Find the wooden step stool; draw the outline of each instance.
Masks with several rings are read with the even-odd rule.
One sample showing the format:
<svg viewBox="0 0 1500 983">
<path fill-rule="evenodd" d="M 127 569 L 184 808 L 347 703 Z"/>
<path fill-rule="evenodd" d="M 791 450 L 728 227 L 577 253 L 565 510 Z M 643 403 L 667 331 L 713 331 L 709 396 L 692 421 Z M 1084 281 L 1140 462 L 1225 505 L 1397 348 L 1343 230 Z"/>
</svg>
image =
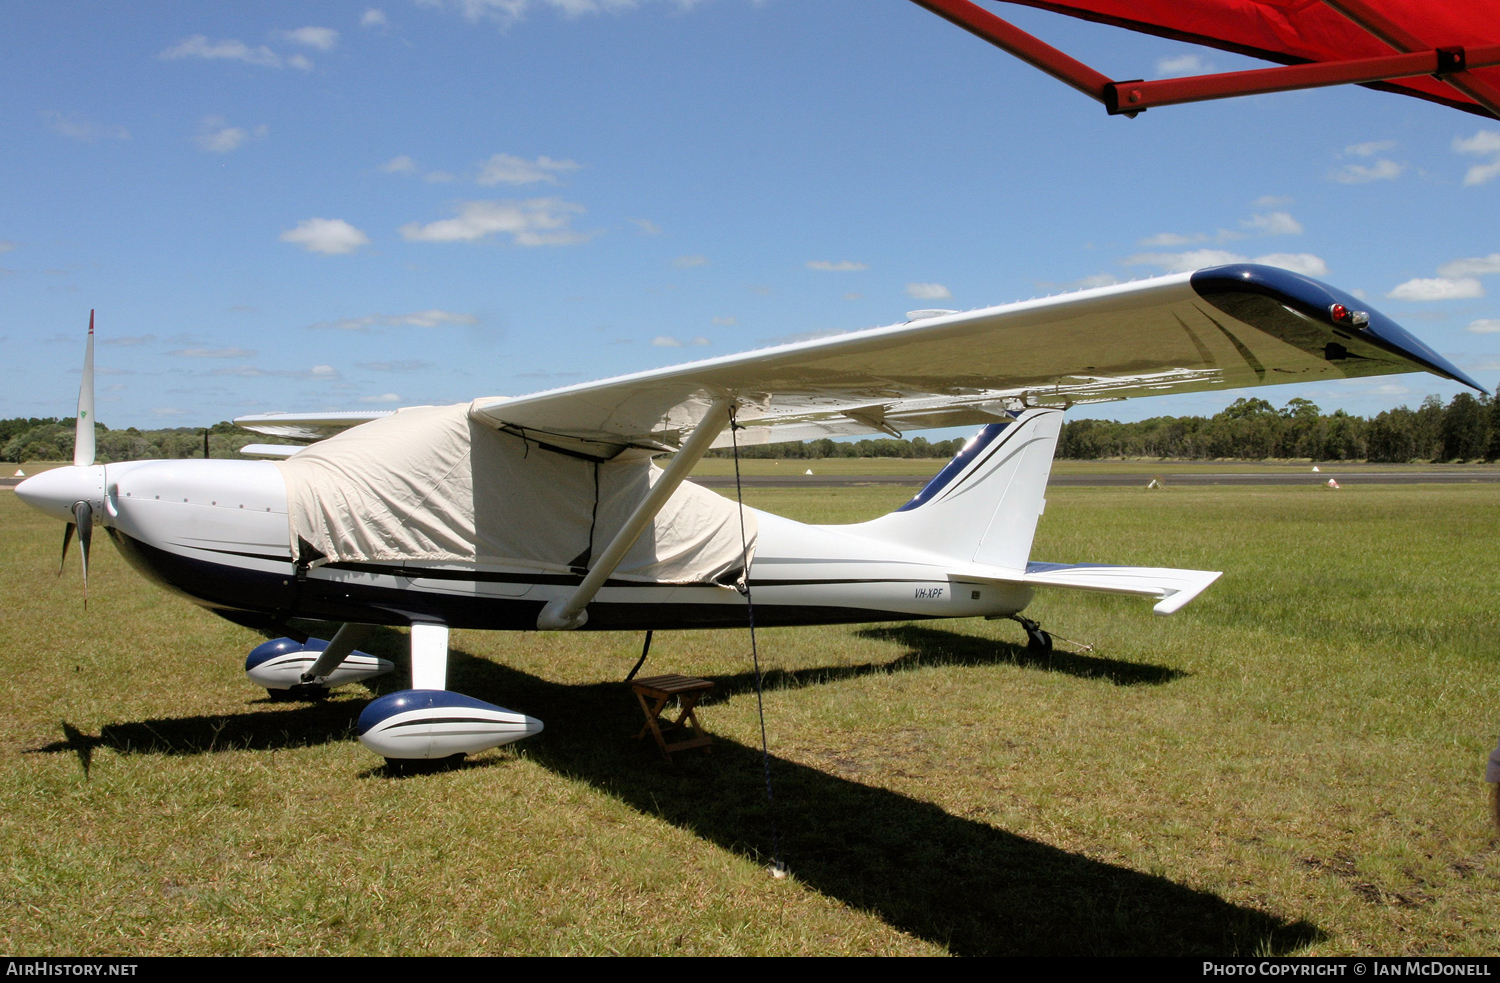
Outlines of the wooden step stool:
<svg viewBox="0 0 1500 983">
<path fill-rule="evenodd" d="M 635 679 L 630 685 L 646 718 L 646 724 L 637 735 L 638 740 L 651 733 L 667 761 L 671 762 L 673 753 L 700 747 L 710 754 L 712 739 L 704 731 L 696 716 L 695 708 L 699 701 L 713 690 L 714 684 L 704 679 L 673 674 Z M 660 718 L 663 709 L 674 696 L 680 698 L 682 711 L 676 721 L 663 723 Z M 696 736 L 669 743 L 663 733 L 690 729 Z M 648 698 L 654 702 L 648 705 Z"/>
</svg>

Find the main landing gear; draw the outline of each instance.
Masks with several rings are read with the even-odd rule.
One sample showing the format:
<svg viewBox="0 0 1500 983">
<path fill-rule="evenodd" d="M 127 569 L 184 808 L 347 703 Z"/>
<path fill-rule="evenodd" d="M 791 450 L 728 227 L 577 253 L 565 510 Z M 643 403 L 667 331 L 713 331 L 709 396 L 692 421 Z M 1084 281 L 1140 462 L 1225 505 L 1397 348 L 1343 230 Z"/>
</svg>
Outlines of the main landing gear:
<svg viewBox="0 0 1500 983">
<path fill-rule="evenodd" d="M 530 736 L 544 729 L 540 720 L 446 689 L 449 629 L 443 624 L 417 623 L 410 626 L 412 687 L 381 696 L 363 708 L 356 726 L 360 742 L 394 766 L 400 762 L 451 760 Z M 366 679 L 395 669 L 392 662 L 354 650 L 372 629 L 369 625 L 345 624 L 331 640 L 280 638 L 259 645 L 247 658 L 246 672 L 251 681 L 266 688 L 272 701 L 310 701 L 325 698 L 331 688 Z"/>
</svg>

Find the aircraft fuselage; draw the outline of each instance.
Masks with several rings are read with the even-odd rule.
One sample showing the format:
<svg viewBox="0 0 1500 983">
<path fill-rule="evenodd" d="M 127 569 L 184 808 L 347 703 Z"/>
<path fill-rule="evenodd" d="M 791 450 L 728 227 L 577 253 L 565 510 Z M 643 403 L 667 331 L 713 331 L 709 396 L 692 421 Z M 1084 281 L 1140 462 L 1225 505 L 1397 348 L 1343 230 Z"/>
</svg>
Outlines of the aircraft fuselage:
<svg viewBox="0 0 1500 983">
<path fill-rule="evenodd" d="M 293 562 L 285 486 L 276 464 L 263 461 L 171 460 L 61 468 L 25 482 L 21 495 L 31 504 L 67 520 L 73 500 L 90 500 L 94 515 L 129 562 L 149 578 L 236 622 L 277 625 L 290 618 L 395 625 L 432 620 L 455 628 L 534 631 L 543 605 L 574 590 L 583 575 L 507 565 L 389 561 L 299 566 Z M 955 617 L 1006 616 L 1022 610 L 1032 598 L 1029 586 L 956 577 L 943 558 L 858 534 L 858 526 L 814 526 L 758 511 L 759 539 L 750 579 L 757 626 L 804 625 Z M 746 597 L 729 585 L 648 583 L 611 578 L 589 606 L 588 630 L 624 630 L 744 627 L 748 619 Z"/>
</svg>

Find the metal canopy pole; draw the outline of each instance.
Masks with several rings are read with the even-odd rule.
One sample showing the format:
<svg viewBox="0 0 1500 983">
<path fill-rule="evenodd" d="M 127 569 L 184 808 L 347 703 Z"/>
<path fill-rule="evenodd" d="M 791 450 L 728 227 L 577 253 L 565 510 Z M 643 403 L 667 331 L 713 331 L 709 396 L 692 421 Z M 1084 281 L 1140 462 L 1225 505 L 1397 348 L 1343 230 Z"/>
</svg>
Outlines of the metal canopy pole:
<svg viewBox="0 0 1500 983">
<path fill-rule="evenodd" d="M 580 628 L 587 622 L 586 607 L 682 481 L 729 422 L 733 399 L 719 396 L 713 403 L 657 481 L 598 558 L 580 584 L 571 594 L 548 602 L 538 615 L 537 627 L 542 630 L 564 630 Z"/>
<path fill-rule="evenodd" d="M 1500 64 L 1500 44 L 1477 47 L 1416 50 L 1411 53 L 1296 65 L 1172 79 L 1111 83 L 1106 91 L 1106 106 L 1111 114 L 1131 113 L 1158 106 L 1238 96 L 1346 84 L 1355 84 L 1433 74 L 1454 85 L 1457 77 L 1447 74 L 1468 67 L 1481 67 Z"/>
<path fill-rule="evenodd" d="M 1362 28 L 1399 51 L 1412 52 L 1429 48 L 1430 44 L 1414 36 L 1373 8 L 1364 0 L 1324 0 L 1325 3 Z M 1454 74 L 1442 76 L 1442 80 L 1479 103 L 1496 116 L 1500 118 L 1500 88 L 1466 71 L 1460 70 Z M 1461 68 L 1485 66 L 1471 56 Z"/>
<path fill-rule="evenodd" d="M 1112 83 L 1109 78 L 968 0 L 912 0 L 919 5 L 1101 102 L 1105 99 L 1105 87 Z"/>
</svg>

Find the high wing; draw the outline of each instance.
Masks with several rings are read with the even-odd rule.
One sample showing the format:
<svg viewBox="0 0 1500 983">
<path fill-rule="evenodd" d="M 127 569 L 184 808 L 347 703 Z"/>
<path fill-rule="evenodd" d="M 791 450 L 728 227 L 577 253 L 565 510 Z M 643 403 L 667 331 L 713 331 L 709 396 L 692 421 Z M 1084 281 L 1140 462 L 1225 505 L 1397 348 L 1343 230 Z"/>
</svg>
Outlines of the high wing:
<svg viewBox="0 0 1500 983">
<path fill-rule="evenodd" d="M 960 313 L 941 314 L 894 325 L 641 372 L 520 397 L 477 399 L 468 411 L 474 420 L 537 439 L 606 455 L 625 446 L 676 448 L 717 398 L 735 398 L 742 443 L 980 424 L 1008 418 L 1021 406 L 1068 406 L 1132 397 L 1421 371 L 1431 372 L 1483 391 L 1472 379 L 1391 320 L 1347 293 L 1282 268 L 1236 264 Z M 715 446 L 730 442 L 726 431 Z"/>
</svg>

